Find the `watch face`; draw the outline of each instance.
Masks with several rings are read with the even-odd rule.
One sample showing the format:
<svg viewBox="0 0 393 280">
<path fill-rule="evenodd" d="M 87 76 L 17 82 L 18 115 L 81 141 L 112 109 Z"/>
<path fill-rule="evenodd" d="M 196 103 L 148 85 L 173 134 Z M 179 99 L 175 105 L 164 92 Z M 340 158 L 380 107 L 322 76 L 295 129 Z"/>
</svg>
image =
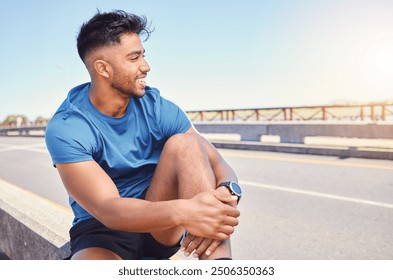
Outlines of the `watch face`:
<svg viewBox="0 0 393 280">
<path fill-rule="evenodd" d="M 242 191 L 240 186 L 235 182 L 231 182 L 230 186 L 232 190 L 237 196 L 241 196 L 242 195 Z"/>
</svg>

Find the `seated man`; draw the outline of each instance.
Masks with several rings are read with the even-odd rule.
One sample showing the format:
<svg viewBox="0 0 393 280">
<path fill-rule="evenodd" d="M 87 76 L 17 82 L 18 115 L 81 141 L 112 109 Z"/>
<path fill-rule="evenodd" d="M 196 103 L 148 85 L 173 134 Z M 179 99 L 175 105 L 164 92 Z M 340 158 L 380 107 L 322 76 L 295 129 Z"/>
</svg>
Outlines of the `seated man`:
<svg viewBox="0 0 393 280">
<path fill-rule="evenodd" d="M 77 86 L 72 89 L 47 126 L 46 143 L 54 164 L 70 197 L 70 204 L 75 216 L 70 233 L 71 259 L 121 259 L 168 258 L 179 250 L 182 237 L 188 233 L 181 246 L 186 255 L 190 254 L 201 259 L 231 258 L 230 237 L 238 223 L 239 211 L 235 208 L 241 194 L 235 173 L 212 145 L 197 132 L 184 112 L 173 103 L 161 97 L 158 90 L 146 85 L 146 77 L 150 68 L 144 57 L 145 52 L 139 35 L 151 35 L 144 18 L 120 10 L 109 13 L 98 13 L 81 27 L 77 40 L 78 52 L 90 75 L 91 82 Z"/>
</svg>

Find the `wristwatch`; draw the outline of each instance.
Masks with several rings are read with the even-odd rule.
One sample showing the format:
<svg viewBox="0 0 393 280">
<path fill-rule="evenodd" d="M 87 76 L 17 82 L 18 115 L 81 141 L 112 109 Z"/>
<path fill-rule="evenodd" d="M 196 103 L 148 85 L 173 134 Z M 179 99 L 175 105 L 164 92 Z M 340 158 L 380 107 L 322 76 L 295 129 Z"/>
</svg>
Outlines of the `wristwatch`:
<svg viewBox="0 0 393 280">
<path fill-rule="evenodd" d="M 237 196 L 238 200 L 237 202 L 238 204 L 242 195 L 242 190 L 239 184 L 233 181 L 226 181 L 228 182 L 223 182 L 219 184 L 217 188 L 223 186 L 225 186 L 230 191 L 231 195 Z"/>
</svg>

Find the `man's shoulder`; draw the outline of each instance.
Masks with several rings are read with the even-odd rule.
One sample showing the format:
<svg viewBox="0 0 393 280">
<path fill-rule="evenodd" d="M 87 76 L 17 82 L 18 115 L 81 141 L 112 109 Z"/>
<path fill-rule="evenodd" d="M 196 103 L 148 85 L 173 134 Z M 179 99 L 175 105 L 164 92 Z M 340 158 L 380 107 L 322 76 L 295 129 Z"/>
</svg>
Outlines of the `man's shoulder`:
<svg viewBox="0 0 393 280">
<path fill-rule="evenodd" d="M 78 123 L 83 124 L 87 124 L 88 122 L 87 118 L 77 111 L 69 108 L 68 109 L 66 108 L 60 107 L 51 119 L 48 124 L 47 127 L 52 128 L 50 127 L 67 126 L 67 124 L 73 124 Z"/>
<path fill-rule="evenodd" d="M 59 125 L 67 121 L 84 120 L 83 114 L 81 111 L 85 108 L 79 108 L 83 102 L 83 97 L 84 97 L 83 93 L 88 87 L 89 83 L 85 83 L 77 86 L 71 89 L 68 94 L 66 99 L 62 103 L 56 111 L 54 115 L 48 125 L 48 126 Z"/>
<path fill-rule="evenodd" d="M 77 111 L 70 109 L 59 109 L 49 122 L 46 129 L 46 138 L 69 138 L 82 138 L 95 136 L 97 134 L 95 130 L 94 126 L 84 115 Z"/>
</svg>

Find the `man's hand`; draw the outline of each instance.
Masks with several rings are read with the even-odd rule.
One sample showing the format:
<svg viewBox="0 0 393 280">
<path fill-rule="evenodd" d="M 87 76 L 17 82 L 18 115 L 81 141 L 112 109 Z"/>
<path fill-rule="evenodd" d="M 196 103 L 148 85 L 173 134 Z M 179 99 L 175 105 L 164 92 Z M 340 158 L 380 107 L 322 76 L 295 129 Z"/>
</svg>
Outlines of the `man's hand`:
<svg viewBox="0 0 393 280">
<path fill-rule="evenodd" d="M 221 186 L 216 189 L 216 190 L 227 194 L 230 194 L 230 192 L 227 187 L 223 186 Z M 232 198 L 235 198 L 235 201 L 232 201 L 227 204 L 233 207 L 236 208 L 237 208 L 238 198 L 236 196 L 232 196 Z"/>
<path fill-rule="evenodd" d="M 190 234 L 188 234 L 184 240 L 182 244 L 181 249 L 187 257 L 192 253 L 194 258 L 197 258 L 203 254 L 210 256 L 218 247 L 221 243 L 221 240 L 216 240 L 205 238 L 200 237 Z M 231 200 L 227 202 L 227 204 L 237 209 L 237 197 L 233 196 Z M 229 190 L 225 187 L 220 187 L 216 190 L 226 195 L 230 194 Z"/>
<path fill-rule="evenodd" d="M 195 236 L 206 238 L 208 239 L 223 240 L 229 239 L 229 237 L 234 231 L 234 227 L 238 225 L 238 221 L 237 217 L 239 217 L 240 213 L 237 209 L 227 204 L 231 204 L 236 203 L 236 198 L 231 196 L 230 194 L 215 190 L 211 190 L 200 193 L 187 201 L 183 208 L 184 217 L 182 224 L 189 233 Z"/>
<path fill-rule="evenodd" d="M 197 258 L 204 254 L 209 257 L 218 247 L 221 243 L 223 241 L 197 237 L 191 234 L 188 234 L 181 245 L 181 249 L 184 253 L 187 258 L 192 252 L 194 252 L 192 256 L 195 258 Z"/>
</svg>

